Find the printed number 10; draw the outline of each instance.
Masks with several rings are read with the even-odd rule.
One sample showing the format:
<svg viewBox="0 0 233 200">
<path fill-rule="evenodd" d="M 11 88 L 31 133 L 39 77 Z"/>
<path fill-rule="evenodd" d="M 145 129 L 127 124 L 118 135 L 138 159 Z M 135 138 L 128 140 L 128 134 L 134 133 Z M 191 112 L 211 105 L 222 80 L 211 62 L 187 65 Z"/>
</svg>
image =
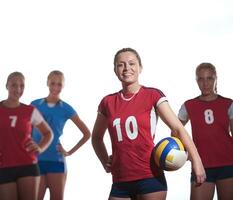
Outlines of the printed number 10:
<svg viewBox="0 0 233 200">
<path fill-rule="evenodd" d="M 129 139 L 133 140 L 137 138 L 138 134 L 138 127 L 136 119 L 134 116 L 130 116 L 126 119 L 125 124 L 125 130 L 127 135 Z M 113 122 L 113 126 L 116 127 L 118 142 L 123 141 L 121 125 L 120 123 L 121 119 L 120 118 L 116 118 Z M 132 129 L 131 131 L 130 124 L 132 128 Z"/>
</svg>

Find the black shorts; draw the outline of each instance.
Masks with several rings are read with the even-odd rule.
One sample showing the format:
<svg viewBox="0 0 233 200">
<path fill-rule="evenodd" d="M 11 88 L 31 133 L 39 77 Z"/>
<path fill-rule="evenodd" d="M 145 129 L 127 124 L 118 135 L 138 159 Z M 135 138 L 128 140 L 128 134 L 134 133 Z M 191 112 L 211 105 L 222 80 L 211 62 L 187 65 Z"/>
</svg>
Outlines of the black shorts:
<svg viewBox="0 0 233 200">
<path fill-rule="evenodd" d="M 140 195 L 149 193 L 163 191 L 167 191 L 167 185 L 166 181 L 165 176 L 159 176 L 161 177 L 152 178 L 148 178 L 140 180 L 134 181 L 124 182 L 114 183 L 112 184 L 112 188 L 110 194 L 111 197 L 132 198 L 137 196 L 135 195 Z"/>
<path fill-rule="evenodd" d="M 38 176 L 40 175 L 39 170 L 39 168 L 37 164 L 31 164 L 33 165 L 28 165 L 13 167 L 4 168 L 0 168 L 0 184 L 10 183 L 11 182 L 15 182 L 20 178 L 30 176 Z"/>
<path fill-rule="evenodd" d="M 206 177 L 206 182 L 210 182 L 214 183 L 219 180 L 230 178 L 233 178 L 233 166 L 224 166 L 222 167 L 206 168 L 205 167 Z M 192 173 L 191 177 L 191 181 L 195 181 L 195 177 L 193 173 Z"/>
</svg>

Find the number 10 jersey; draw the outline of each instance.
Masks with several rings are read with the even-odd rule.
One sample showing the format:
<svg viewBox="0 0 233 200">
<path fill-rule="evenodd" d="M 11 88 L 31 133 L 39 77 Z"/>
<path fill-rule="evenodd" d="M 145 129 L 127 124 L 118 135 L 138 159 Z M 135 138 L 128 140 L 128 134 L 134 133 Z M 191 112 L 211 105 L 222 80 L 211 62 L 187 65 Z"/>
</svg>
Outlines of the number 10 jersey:
<svg viewBox="0 0 233 200">
<path fill-rule="evenodd" d="M 154 88 L 150 88 L 142 86 L 138 92 L 134 94 L 124 94 L 121 91 L 104 97 L 99 105 L 98 112 L 104 115 L 108 121 L 108 129 L 112 144 L 112 168 L 113 182 L 121 182 L 130 181 L 153 177 L 158 175 L 158 172 L 152 170 L 151 165 L 151 155 L 154 144 L 153 140 L 157 121 L 156 109 L 158 105 L 166 100 L 165 95 L 159 90 Z"/>
</svg>

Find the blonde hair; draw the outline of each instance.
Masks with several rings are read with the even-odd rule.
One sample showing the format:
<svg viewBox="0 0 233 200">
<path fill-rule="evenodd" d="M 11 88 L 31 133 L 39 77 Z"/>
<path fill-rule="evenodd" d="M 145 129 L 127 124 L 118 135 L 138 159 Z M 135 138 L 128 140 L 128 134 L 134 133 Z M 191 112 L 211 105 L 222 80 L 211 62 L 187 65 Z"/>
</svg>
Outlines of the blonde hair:
<svg viewBox="0 0 233 200">
<path fill-rule="evenodd" d="M 63 72 L 62 72 L 58 70 L 54 70 L 50 72 L 47 78 L 47 84 L 49 80 L 53 75 L 57 75 L 62 77 L 62 78 L 64 82 L 65 77 L 64 79 L 64 75 Z"/>
<path fill-rule="evenodd" d="M 196 77 L 198 77 L 199 72 L 203 69 L 207 69 L 212 71 L 217 78 L 217 74 L 216 69 L 214 65 L 210 63 L 202 63 L 198 65 L 196 69 Z"/>
<path fill-rule="evenodd" d="M 20 72 L 17 71 L 13 72 L 8 75 L 6 85 L 8 85 L 9 81 L 13 78 L 17 76 L 23 78 L 21 79 L 25 80 L 25 78 L 23 74 Z"/>
<path fill-rule="evenodd" d="M 203 63 L 199 64 L 196 68 L 196 80 L 198 80 L 198 76 L 199 72 L 203 69 L 205 70 L 209 70 L 212 71 L 216 78 L 217 78 L 217 73 L 216 68 L 213 64 L 209 63 Z M 217 82 L 215 88 L 216 89 L 214 89 L 217 94 Z"/>
</svg>

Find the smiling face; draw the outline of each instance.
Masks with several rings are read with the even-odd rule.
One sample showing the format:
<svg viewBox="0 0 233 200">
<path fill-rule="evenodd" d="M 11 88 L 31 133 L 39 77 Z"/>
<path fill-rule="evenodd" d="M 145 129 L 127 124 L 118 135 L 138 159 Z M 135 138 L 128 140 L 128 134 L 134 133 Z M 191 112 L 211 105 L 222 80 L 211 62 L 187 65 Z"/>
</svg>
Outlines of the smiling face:
<svg viewBox="0 0 233 200">
<path fill-rule="evenodd" d="M 141 66 L 139 61 L 137 57 L 134 52 L 129 51 L 125 51 L 118 54 L 115 60 L 115 65 L 114 70 L 118 78 L 122 83 L 127 85 L 135 83 L 138 83 L 138 77 L 142 70 L 142 66 Z"/>
<path fill-rule="evenodd" d="M 20 97 L 23 95 L 25 84 L 24 77 L 21 73 L 15 72 L 16 73 L 12 73 L 8 78 L 7 82 L 6 87 L 8 91 L 8 99 L 12 100 L 13 101 L 19 101 Z"/>
<path fill-rule="evenodd" d="M 47 84 L 48 85 L 50 94 L 48 94 L 55 97 L 59 97 L 59 96 L 64 86 L 64 79 L 63 75 L 57 74 L 52 74 L 48 77 Z"/>
<path fill-rule="evenodd" d="M 216 94 L 217 78 L 215 69 L 213 69 L 206 67 L 202 67 L 204 68 L 200 68 L 196 73 L 196 78 L 199 89 L 201 90 L 202 96 L 211 96 Z"/>
</svg>

